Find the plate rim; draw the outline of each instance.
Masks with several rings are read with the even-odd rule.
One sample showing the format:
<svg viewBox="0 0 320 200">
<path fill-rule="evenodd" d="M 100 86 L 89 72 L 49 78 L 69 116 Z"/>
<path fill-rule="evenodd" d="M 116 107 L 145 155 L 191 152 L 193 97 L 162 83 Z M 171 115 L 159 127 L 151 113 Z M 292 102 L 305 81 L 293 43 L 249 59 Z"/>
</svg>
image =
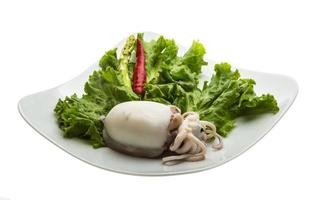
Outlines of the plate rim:
<svg viewBox="0 0 320 200">
<path fill-rule="evenodd" d="M 53 144 L 58 147 L 65 152 L 74 157 L 92 166 L 97 167 L 101 169 L 123 174 L 139 176 L 162 176 L 177 175 L 193 173 L 211 169 L 227 163 L 232 160 L 244 153 L 253 146 L 257 143 L 273 129 L 273 128 L 282 118 L 287 112 L 294 102 L 299 92 L 299 86 L 296 80 L 290 76 L 281 74 L 266 72 L 245 69 L 243 68 L 237 68 L 240 72 L 243 70 L 250 73 L 256 73 L 277 76 L 281 76 L 292 82 L 295 86 L 294 95 L 290 97 L 287 107 L 284 108 L 283 112 L 279 113 L 280 115 L 268 129 L 261 133 L 259 137 L 240 151 L 231 156 L 223 161 L 216 164 L 211 164 L 201 167 L 182 170 L 178 171 L 174 171 L 166 172 L 167 171 L 159 172 L 137 172 L 126 170 L 119 170 L 112 168 L 99 166 L 98 164 L 88 161 L 80 156 L 76 155 L 69 151 L 57 142 L 52 139 L 45 134 L 41 132 L 39 127 L 32 123 L 32 121 L 27 114 L 24 113 L 23 107 L 23 103 L 25 99 L 30 98 L 35 95 L 38 95 L 52 91 L 64 86 L 76 80 L 93 70 L 94 66 L 97 66 L 98 61 L 92 65 L 82 72 L 75 77 L 63 83 L 51 88 L 34 93 L 27 95 L 23 97 L 19 100 L 17 105 L 19 113 L 26 122 L 37 132 Z M 145 32 L 146 34 L 150 33 L 152 34 L 159 35 L 159 34 L 151 32 Z M 207 60 L 213 63 L 218 63 L 208 59 Z M 119 46 L 124 39 L 119 42 L 117 46 Z"/>
</svg>

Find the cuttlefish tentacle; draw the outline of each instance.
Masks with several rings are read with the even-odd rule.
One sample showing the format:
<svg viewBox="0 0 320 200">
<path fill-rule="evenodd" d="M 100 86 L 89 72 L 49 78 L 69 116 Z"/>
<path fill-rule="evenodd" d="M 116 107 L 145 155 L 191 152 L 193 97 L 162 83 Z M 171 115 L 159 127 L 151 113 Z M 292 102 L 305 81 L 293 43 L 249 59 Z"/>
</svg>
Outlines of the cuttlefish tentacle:
<svg viewBox="0 0 320 200">
<path fill-rule="evenodd" d="M 180 155 L 167 156 L 162 159 L 163 163 L 167 165 L 171 165 L 179 163 L 183 161 L 197 161 L 205 159 L 206 149 L 205 142 L 213 138 L 215 139 L 214 144 L 211 146 L 216 149 L 221 149 L 223 146 L 222 138 L 216 131 L 216 127 L 212 123 L 205 121 L 200 121 L 198 113 L 192 112 L 187 112 L 182 114 L 183 121 L 179 127 L 177 135 L 175 139 L 170 146 L 169 150 Z M 218 143 L 215 143 L 217 139 Z"/>
</svg>

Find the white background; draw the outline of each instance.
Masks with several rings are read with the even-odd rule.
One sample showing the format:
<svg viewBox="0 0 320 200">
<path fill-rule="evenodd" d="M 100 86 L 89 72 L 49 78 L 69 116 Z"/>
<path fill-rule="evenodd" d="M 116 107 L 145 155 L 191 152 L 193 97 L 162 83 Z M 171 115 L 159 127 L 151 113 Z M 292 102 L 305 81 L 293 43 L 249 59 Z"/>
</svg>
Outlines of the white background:
<svg viewBox="0 0 320 200">
<path fill-rule="evenodd" d="M 119 0 L 109 1 L 34 1 L 0 0 L 0 7 L 0 132 L 0 197 L 14 199 L 163 199 L 235 199 L 319 199 L 320 171 L 319 157 L 320 149 L 320 133 L 319 129 L 320 79 L 319 71 L 320 65 L 320 6 L 314 1 L 219 1 L 140 1 L 125 1 Z M 193 39 L 198 39 L 206 45 L 207 56 L 217 61 L 227 61 L 239 67 L 255 70 L 285 74 L 293 77 L 298 81 L 300 89 L 297 99 L 288 112 L 266 137 L 244 154 L 227 164 L 211 170 L 192 174 L 164 177 L 143 177 L 118 174 L 93 167 L 69 155 L 46 140 L 24 122 L 17 110 L 17 102 L 23 96 L 58 85 L 76 76 L 98 59 L 104 52 L 130 33 L 140 31 L 151 31 L 160 33 L 176 39 L 179 44 L 190 45 Z"/>
</svg>

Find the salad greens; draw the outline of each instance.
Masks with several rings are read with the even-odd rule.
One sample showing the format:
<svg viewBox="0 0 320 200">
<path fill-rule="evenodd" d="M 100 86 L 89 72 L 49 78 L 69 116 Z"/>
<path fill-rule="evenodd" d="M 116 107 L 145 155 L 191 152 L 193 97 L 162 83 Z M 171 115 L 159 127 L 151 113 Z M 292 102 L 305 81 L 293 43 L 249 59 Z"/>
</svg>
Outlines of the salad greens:
<svg viewBox="0 0 320 200">
<path fill-rule="evenodd" d="M 147 77 L 144 100 L 176 105 L 182 112 L 191 111 L 199 112 L 201 120 L 211 121 L 216 125 L 218 134 L 226 137 L 235 126 L 235 121 L 237 117 L 253 114 L 266 113 L 266 112 L 277 113 L 279 110 L 276 99 L 272 95 L 268 94 L 257 96 L 254 90 L 255 81 L 252 79 L 240 78 L 240 74 L 238 70 L 232 70 L 228 63 L 222 63 L 214 65 L 214 72 L 210 81 L 205 82 L 203 88 L 199 89 L 198 86 L 202 66 L 208 63 L 204 60 L 205 48 L 200 42 L 195 41 L 183 56 L 178 56 L 178 47 L 174 40 L 168 39 L 161 36 L 158 39 L 149 41 L 143 41 L 144 48 Z M 131 35 L 125 45 L 118 59 L 115 47 L 104 54 L 99 63 L 101 68 L 93 73 L 89 78 L 84 87 L 85 94 L 80 97 L 75 94 L 65 98 L 64 100 L 59 100 L 54 110 L 58 121 L 59 126 L 63 131 L 65 137 L 76 137 L 88 140 L 95 149 L 104 145 L 102 134 L 103 125 L 100 121 L 100 117 L 108 113 L 115 105 L 125 101 L 142 100 L 139 96 L 132 91 L 131 87 L 133 68 L 135 64 L 135 36 Z M 143 40 L 143 34 L 139 34 L 139 38 Z"/>
</svg>

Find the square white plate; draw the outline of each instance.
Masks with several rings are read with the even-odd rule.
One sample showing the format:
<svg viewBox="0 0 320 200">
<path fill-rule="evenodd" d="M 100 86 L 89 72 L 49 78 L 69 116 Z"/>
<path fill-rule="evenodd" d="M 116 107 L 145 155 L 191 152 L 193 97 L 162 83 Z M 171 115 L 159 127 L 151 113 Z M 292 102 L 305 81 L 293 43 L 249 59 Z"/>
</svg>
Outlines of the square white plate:
<svg viewBox="0 0 320 200">
<path fill-rule="evenodd" d="M 74 79 L 64 84 L 54 88 L 24 97 L 20 101 L 18 105 L 19 110 L 22 116 L 37 132 L 62 149 L 75 157 L 92 165 L 112 171 L 123 173 L 139 175 L 168 175 L 194 172 L 209 169 L 220 165 L 236 157 L 244 152 L 258 141 L 271 130 L 274 125 L 279 121 L 294 101 L 298 91 L 298 86 L 295 80 L 289 77 L 283 75 L 271 74 L 240 69 L 241 77 L 246 77 L 255 79 L 257 83 L 255 89 L 257 94 L 266 93 L 271 93 L 276 97 L 280 110 L 277 114 L 264 114 L 248 118 L 238 118 L 236 127 L 227 138 L 224 139 L 224 148 L 218 152 L 208 147 L 206 159 L 198 162 L 186 162 L 173 166 L 163 166 L 160 159 L 147 159 L 128 156 L 114 151 L 108 148 L 93 149 L 90 144 L 78 139 L 67 139 L 62 136 L 62 133 L 57 124 L 53 110 L 59 98 L 63 98 L 74 93 L 82 94 L 84 84 L 93 70 L 98 69 L 98 62 Z M 202 80 L 208 80 L 212 75 L 214 62 L 209 61 L 208 67 L 204 67 L 202 71 Z M 148 40 L 158 37 L 160 35 L 153 33 L 145 33 L 144 38 Z M 118 49 L 122 49 L 125 39 L 117 45 Z M 179 53 L 182 54 L 186 49 L 180 45 Z"/>
</svg>

